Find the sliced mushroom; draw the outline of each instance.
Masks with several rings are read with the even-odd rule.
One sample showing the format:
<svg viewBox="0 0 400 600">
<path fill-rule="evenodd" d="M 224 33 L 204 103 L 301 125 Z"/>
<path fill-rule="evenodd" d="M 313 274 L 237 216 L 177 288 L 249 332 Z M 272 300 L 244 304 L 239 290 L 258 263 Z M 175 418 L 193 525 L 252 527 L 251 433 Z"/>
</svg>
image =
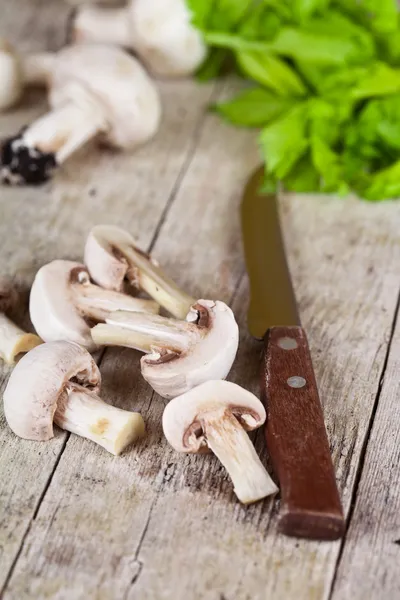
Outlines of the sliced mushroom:
<svg viewBox="0 0 400 600">
<path fill-rule="evenodd" d="M 152 72 L 158 75 L 169 77 L 184 76 L 193 73 L 206 56 L 206 47 L 199 32 L 191 23 L 191 17 L 185 0 L 131 0 L 125 8 L 108 8 L 86 5 L 78 8 L 73 27 L 73 36 L 76 42 L 101 42 L 123 46 L 134 50 Z"/>
<path fill-rule="evenodd" d="M 124 230 L 114 226 L 99 225 L 92 228 L 87 239 L 84 256 L 84 261 L 93 280 L 104 288 L 119 291 L 123 290 L 125 279 L 133 286 L 146 292 L 164 308 L 177 318 L 184 319 L 196 300 L 181 290 L 174 282 L 164 274 L 156 262 L 149 256 L 135 246 L 132 236 Z"/>
<path fill-rule="evenodd" d="M 90 330 L 90 325 L 103 320 L 115 310 L 158 312 L 159 308 L 158 304 L 152 300 L 141 299 L 117 292 L 106 290 L 90 282 L 90 278 L 85 266 L 77 262 L 62 260 L 56 260 L 44 266 L 38 271 L 31 290 L 30 301 L 30 316 L 35 328 L 46 342 L 64 340 L 78 343 L 91 351 L 95 349 Z"/>
<path fill-rule="evenodd" d="M 246 432 L 258 428 L 265 422 L 266 416 L 264 406 L 253 394 L 233 383 L 222 381 L 208 381 L 171 401 L 165 408 L 163 416 L 163 430 L 168 441 L 177 452 L 200 453 L 211 449 L 227 470 L 233 482 L 236 495 L 241 502 L 247 504 L 276 493 L 278 489 L 262 464 Z"/>
<path fill-rule="evenodd" d="M 39 184 L 50 178 L 54 170 L 92 138 L 101 138 L 104 142 L 121 149 L 131 150 L 149 140 L 157 130 L 160 118 L 160 102 L 157 89 L 139 62 L 120 49 L 101 45 L 76 45 L 64 49 L 55 55 L 49 79 L 49 101 L 52 110 L 16 135 L 6 140 L 3 145 L 0 156 L 0 174 L 5 181 L 11 184 Z"/>
<path fill-rule="evenodd" d="M 13 364 L 18 354 L 24 353 L 29 351 L 36 346 L 43 342 L 37 335 L 25 332 L 12 322 L 5 314 L 17 304 L 17 292 L 5 281 L 0 279 L 0 356 L 7 364 Z"/>
<path fill-rule="evenodd" d="M 92 338 L 97 345 L 115 345 L 131 347 L 147 353 L 141 360 L 141 370 L 143 376 L 158 394 L 165 398 L 169 399 L 184 393 L 208 380 L 225 378 L 229 372 L 237 352 L 239 337 L 238 326 L 231 310 L 224 302 L 204 300 L 199 300 L 191 307 L 185 322 L 160 316 L 135 313 L 117 312 L 106 318 L 106 324 L 100 324 L 92 329 Z"/>
<path fill-rule="evenodd" d="M 44 53 L 28 55 L 19 55 L 7 40 L 0 38 L 0 111 L 6 110 L 15 104 L 19 100 L 26 85 L 46 85 L 51 72 L 54 55 L 51 53 Z"/>
<path fill-rule="evenodd" d="M 12 373 L 4 394 L 4 408 L 6 419 L 13 432 L 20 437 L 31 440 L 46 441 L 54 436 L 53 421 L 61 428 L 94 441 L 112 454 L 118 455 L 129 445 L 144 434 L 145 428 L 141 414 L 123 410 L 109 405 L 99 398 L 101 376 L 97 366 L 88 352 L 77 344 L 63 341 L 43 344 L 22 358 Z"/>
</svg>

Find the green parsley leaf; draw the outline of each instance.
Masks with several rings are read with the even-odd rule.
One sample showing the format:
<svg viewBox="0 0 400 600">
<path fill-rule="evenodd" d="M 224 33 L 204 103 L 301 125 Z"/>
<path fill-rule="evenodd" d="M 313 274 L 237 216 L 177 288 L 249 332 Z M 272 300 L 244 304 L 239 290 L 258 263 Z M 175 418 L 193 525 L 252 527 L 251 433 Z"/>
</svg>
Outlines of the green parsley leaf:
<svg viewBox="0 0 400 600">
<path fill-rule="evenodd" d="M 239 51 L 236 55 L 238 63 L 242 71 L 255 81 L 274 90 L 279 94 L 286 96 L 301 96 L 306 93 L 306 89 L 301 80 L 292 68 L 282 60 L 267 52 L 245 51 Z"/>
<path fill-rule="evenodd" d="M 278 179 L 283 179 L 293 166 L 302 156 L 310 145 L 306 135 L 307 115 L 308 108 L 306 104 L 300 104 L 292 109 L 282 117 L 263 129 L 260 135 L 260 144 L 268 166 L 268 170 L 276 175 Z"/>
<path fill-rule="evenodd" d="M 215 111 L 222 115 L 225 119 L 235 125 L 253 127 L 262 127 L 283 114 L 293 107 L 294 101 L 290 99 L 283 98 L 265 89 L 259 88 L 252 88 L 241 93 L 231 100 L 220 103 L 214 106 Z"/>
</svg>

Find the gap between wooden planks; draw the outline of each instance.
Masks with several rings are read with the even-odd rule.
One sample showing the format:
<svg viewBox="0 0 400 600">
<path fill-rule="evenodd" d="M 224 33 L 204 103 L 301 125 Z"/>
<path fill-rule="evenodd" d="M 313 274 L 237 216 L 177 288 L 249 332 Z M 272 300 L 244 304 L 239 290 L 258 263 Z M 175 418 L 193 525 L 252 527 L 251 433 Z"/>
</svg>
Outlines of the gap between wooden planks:
<svg viewBox="0 0 400 600">
<path fill-rule="evenodd" d="M 275 507 L 268 502 L 245 509 L 235 503 L 230 484 L 216 460 L 177 456 L 163 442 L 159 424 L 162 406 L 140 379 L 135 352 L 108 351 L 102 365 L 105 398 L 125 407 L 142 409 L 150 427 L 150 436 L 141 447 L 116 460 L 88 442 L 61 434 L 45 448 L 15 439 L 2 422 L 3 449 L 0 466 L 5 484 L 1 498 L 7 530 L 0 537 L 4 557 L 15 565 L 4 597 L 101 598 L 235 598 L 325 598 L 329 593 L 340 545 L 299 542 L 275 535 Z M 252 135 L 222 126 L 214 117 L 207 117 L 204 128 L 199 123 L 212 90 L 186 83 L 163 88 L 169 111 L 156 142 L 131 158 L 88 151 L 70 165 L 46 191 L 8 191 L 3 194 L 1 256 L 11 274 L 15 268 L 25 286 L 30 282 L 37 267 L 57 256 L 79 257 L 86 232 L 94 222 L 126 223 L 144 247 L 153 242 L 156 256 L 191 293 L 219 297 L 227 301 L 234 295 L 234 308 L 241 321 L 243 333 L 240 356 L 232 378 L 257 392 L 258 345 L 247 337 L 243 327 L 247 293 L 246 278 L 234 292 L 243 270 L 237 213 L 241 185 L 257 158 Z M 390 204 L 370 208 L 357 202 L 312 197 L 284 199 L 283 208 L 288 246 L 304 321 L 309 331 L 336 467 L 347 510 L 371 416 L 388 345 L 397 294 L 398 212 Z M 0 125 L 9 128 L 26 120 L 21 111 Z M 347 568 L 347 589 L 354 589 L 353 568 Z M 382 540 L 382 529 L 377 527 L 374 540 Z M 10 244 L 9 222 L 16 224 Z M 367 575 L 359 565 L 357 579 Z M 342 560 L 336 585 L 341 582 Z M 169 197 L 168 211 L 162 199 Z"/>
</svg>

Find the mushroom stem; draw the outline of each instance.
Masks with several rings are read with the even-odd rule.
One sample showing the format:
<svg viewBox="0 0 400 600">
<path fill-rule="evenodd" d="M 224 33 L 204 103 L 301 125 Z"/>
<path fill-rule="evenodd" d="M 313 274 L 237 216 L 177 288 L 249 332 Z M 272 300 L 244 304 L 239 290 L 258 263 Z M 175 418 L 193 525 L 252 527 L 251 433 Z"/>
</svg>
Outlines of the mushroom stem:
<svg viewBox="0 0 400 600">
<path fill-rule="evenodd" d="M 8 364 L 13 364 L 18 354 L 27 352 L 42 343 L 42 341 L 37 335 L 25 332 L 16 325 L 6 316 L 0 312 L 0 357 Z"/>
<path fill-rule="evenodd" d="M 166 276 L 159 266 L 144 253 L 127 244 L 121 244 L 121 250 L 123 255 L 131 267 L 127 272 L 127 278 L 131 284 L 143 290 L 175 317 L 179 319 L 184 319 L 188 313 L 192 305 L 195 304 L 195 299 L 187 294 L 176 285 L 173 280 Z"/>
<path fill-rule="evenodd" d="M 102 321 L 106 320 L 107 316 L 116 311 L 132 311 L 158 314 L 159 310 L 159 306 L 154 300 L 138 298 L 133 297 L 126 294 L 104 289 L 90 283 L 73 285 L 74 295 L 74 303 L 80 312 L 86 317 L 91 318 L 97 321 Z"/>
<path fill-rule="evenodd" d="M 21 63 L 23 75 L 23 80 L 25 85 L 45 85 L 47 84 L 55 63 L 56 57 L 55 53 L 46 52 L 30 55 L 23 55 L 21 58 Z"/>
<path fill-rule="evenodd" d="M 113 45 L 130 46 L 132 43 L 132 34 L 129 27 L 129 15 L 126 7 L 120 8 L 108 8 L 85 5 L 79 9 L 75 23 L 73 35 L 75 42 L 103 43 Z"/>
<path fill-rule="evenodd" d="M 105 129 L 105 119 L 103 111 L 95 102 L 83 103 L 70 101 L 65 103 L 59 108 L 54 109 L 38 119 L 21 134 L 21 143 L 27 147 L 46 154 L 53 154 L 57 165 L 62 164 L 66 159 L 100 131 Z"/>
<path fill-rule="evenodd" d="M 60 397 L 54 417 L 54 422 L 61 428 L 91 440 L 98 444 L 114 455 L 118 455 L 129 445 L 137 439 L 143 436 L 145 432 L 145 426 L 141 414 L 120 409 L 107 404 L 96 394 L 75 383 L 68 383 L 64 394 Z"/>
<path fill-rule="evenodd" d="M 229 411 L 221 411 L 217 413 L 207 414 L 207 418 L 202 421 L 202 425 L 208 445 L 224 466 L 228 472 L 234 485 L 234 490 L 239 500 L 246 504 L 254 502 L 277 492 L 278 489 L 262 464 L 248 435 L 234 415 Z"/>
<path fill-rule="evenodd" d="M 130 347 L 146 353 L 161 351 L 178 354 L 187 349 L 193 337 L 198 335 L 196 325 L 183 321 L 179 321 L 154 314 L 117 311 L 106 318 L 106 324 L 97 325 L 90 331 L 94 342 L 99 345 L 112 345 Z"/>
<path fill-rule="evenodd" d="M 5 140 L 2 149 L 2 155 L 0 159 L 0 175 L 3 180 L 11 184 L 29 183 L 34 184 L 39 184 L 49 179 L 54 169 L 63 162 L 80 147 L 100 132 L 106 130 L 106 121 L 103 110 L 100 105 L 89 97 L 77 84 L 73 89 L 77 98 L 76 102 L 68 101 L 44 115 L 27 128 L 21 131 L 19 135 Z"/>
</svg>

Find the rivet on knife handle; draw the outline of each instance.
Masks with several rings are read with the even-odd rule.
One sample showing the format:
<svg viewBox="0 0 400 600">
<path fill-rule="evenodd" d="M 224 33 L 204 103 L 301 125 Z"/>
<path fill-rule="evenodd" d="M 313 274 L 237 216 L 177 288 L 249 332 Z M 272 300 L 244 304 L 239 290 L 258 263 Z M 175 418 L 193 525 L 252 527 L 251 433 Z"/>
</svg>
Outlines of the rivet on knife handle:
<svg viewBox="0 0 400 600">
<path fill-rule="evenodd" d="M 279 479 L 281 491 L 281 504 L 279 529 L 287 535 L 323 540 L 332 540 L 343 536 L 345 524 L 335 478 L 325 426 L 306 335 L 302 327 L 272 327 L 266 334 L 261 388 L 263 397 L 267 410 L 266 441 L 274 469 Z"/>
</svg>

